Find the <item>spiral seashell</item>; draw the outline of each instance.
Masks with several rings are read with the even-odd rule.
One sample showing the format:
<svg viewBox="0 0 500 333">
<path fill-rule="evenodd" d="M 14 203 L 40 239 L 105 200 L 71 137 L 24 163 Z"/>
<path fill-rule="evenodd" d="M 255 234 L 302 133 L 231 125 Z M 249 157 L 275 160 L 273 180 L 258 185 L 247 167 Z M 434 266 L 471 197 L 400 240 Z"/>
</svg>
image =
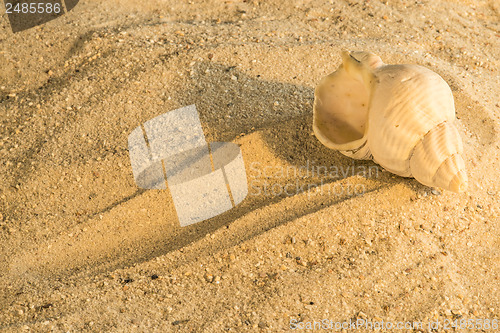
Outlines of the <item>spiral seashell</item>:
<svg viewBox="0 0 500 333">
<path fill-rule="evenodd" d="M 448 85 L 439 75 L 428 69 L 417 65 L 385 65 L 377 55 L 367 52 L 342 52 L 343 64 L 334 72 L 324 78 L 316 88 L 313 112 L 313 129 L 316 136 L 325 146 L 339 151 L 344 155 L 357 159 L 371 159 L 392 173 L 405 177 L 413 177 L 424 185 L 438 187 L 456 192 L 464 192 L 467 187 L 467 178 L 464 161 L 462 157 L 463 147 L 459 133 L 454 124 L 455 114 L 453 95 Z"/>
</svg>

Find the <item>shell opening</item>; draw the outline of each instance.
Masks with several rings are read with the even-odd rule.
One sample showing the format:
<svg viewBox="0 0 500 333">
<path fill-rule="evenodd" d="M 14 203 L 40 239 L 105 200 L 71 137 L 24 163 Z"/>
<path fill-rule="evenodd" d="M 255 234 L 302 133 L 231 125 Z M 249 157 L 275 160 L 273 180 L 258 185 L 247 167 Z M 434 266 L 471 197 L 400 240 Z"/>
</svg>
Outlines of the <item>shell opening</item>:
<svg viewBox="0 0 500 333">
<path fill-rule="evenodd" d="M 343 52 L 343 63 L 338 70 L 324 78 L 316 88 L 315 94 L 313 128 L 316 136 L 327 147 L 338 150 L 356 150 L 365 144 L 368 124 L 368 113 L 374 76 L 370 67 L 359 61 L 348 53 Z"/>
<path fill-rule="evenodd" d="M 344 73 L 333 78 L 329 78 L 316 90 L 315 111 L 315 126 L 322 136 L 335 145 L 342 145 L 363 138 L 365 132 L 368 112 L 369 95 L 363 83 L 349 78 L 342 80 L 348 75 Z"/>
</svg>

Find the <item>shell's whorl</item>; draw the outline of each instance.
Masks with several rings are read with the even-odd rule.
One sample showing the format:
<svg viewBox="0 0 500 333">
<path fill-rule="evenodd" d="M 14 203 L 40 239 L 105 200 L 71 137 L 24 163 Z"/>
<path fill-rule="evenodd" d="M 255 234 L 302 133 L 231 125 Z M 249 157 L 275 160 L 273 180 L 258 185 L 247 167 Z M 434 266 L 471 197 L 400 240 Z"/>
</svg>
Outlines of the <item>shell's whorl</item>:
<svg viewBox="0 0 500 333">
<path fill-rule="evenodd" d="M 408 177 L 412 176 L 425 185 L 439 187 L 456 192 L 463 192 L 467 187 L 467 177 L 462 156 L 463 148 L 459 133 L 453 123 L 455 116 L 453 96 L 450 88 L 439 75 L 423 67 L 415 65 L 385 65 L 378 56 L 367 52 L 342 52 L 343 64 L 334 72 L 324 78 L 316 88 L 313 112 L 313 129 L 318 139 L 329 148 L 337 150 L 347 156 L 358 159 L 372 159 L 386 169 L 398 175 Z"/>
<path fill-rule="evenodd" d="M 440 187 L 456 192 L 461 192 L 467 188 L 467 177 L 465 171 L 465 164 L 461 155 L 463 152 L 462 142 L 457 129 L 449 121 L 445 121 L 429 131 L 415 147 L 410 158 L 410 168 L 412 176 L 424 185 Z"/>
</svg>

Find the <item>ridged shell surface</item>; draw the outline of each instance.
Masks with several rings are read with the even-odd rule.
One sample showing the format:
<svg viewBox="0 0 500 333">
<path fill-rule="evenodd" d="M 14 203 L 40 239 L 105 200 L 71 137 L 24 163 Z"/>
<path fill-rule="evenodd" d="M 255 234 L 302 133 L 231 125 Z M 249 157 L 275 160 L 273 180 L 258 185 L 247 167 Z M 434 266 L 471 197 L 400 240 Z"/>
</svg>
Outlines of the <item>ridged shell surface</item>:
<svg viewBox="0 0 500 333">
<path fill-rule="evenodd" d="M 455 112 L 452 92 L 447 84 L 439 75 L 424 67 L 416 65 L 385 65 L 378 56 L 367 52 L 344 52 L 342 65 L 333 73 L 324 78 L 317 87 L 315 93 L 313 128 L 318 139 L 329 148 L 335 149 L 350 157 L 360 159 L 372 159 L 390 172 L 405 177 L 414 177 L 425 185 L 439 187 L 456 192 L 463 192 L 467 187 L 467 179 L 464 162 L 462 157 L 463 149 L 461 138 L 454 124 Z"/>
<path fill-rule="evenodd" d="M 412 175 L 410 168 L 410 156 L 418 142 L 429 132 L 438 125 L 444 122 L 454 122 L 455 116 L 453 97 L 450 88 L 440 76 L 424 67 L 412 65 L 389 65 L 380 67 L 375 72 L 379 80 L 374 91 L 369 116 L 370 129 L 368 135 L 369 147 L 375 161 L 391 172 L 401 176 L 408 177 Z"/>
</svg>

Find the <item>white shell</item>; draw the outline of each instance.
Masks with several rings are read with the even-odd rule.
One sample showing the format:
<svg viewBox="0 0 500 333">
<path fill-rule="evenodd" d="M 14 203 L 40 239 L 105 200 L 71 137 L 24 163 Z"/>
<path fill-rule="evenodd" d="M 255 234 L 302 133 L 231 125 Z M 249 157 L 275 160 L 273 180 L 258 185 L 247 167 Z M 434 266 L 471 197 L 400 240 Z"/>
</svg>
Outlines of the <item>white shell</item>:
<svg viewBox="0 0 500 333">
<path fill-rule="evenodd" d="M 335 71 L 322 80 L 315 91 L 313 126 L 315 135 L 325 146 L 339 151 L 345 155 L 357 159 L 372 159 L 390 172 L 405 177 L 413 177 L 424 185 L 442 188 L 456 192 L 463 192 L 467 187 L 467 177 L 462 156 L 463 146 L 459 133 L 454 125 L 455 113 L 453 97 L 451 90 L 445 81 L 437 74 L 426 68 L 415 65 L 385 65 L 378 56 L 367 52 L 342 52 L 343 64 Z"/>
</svg>

